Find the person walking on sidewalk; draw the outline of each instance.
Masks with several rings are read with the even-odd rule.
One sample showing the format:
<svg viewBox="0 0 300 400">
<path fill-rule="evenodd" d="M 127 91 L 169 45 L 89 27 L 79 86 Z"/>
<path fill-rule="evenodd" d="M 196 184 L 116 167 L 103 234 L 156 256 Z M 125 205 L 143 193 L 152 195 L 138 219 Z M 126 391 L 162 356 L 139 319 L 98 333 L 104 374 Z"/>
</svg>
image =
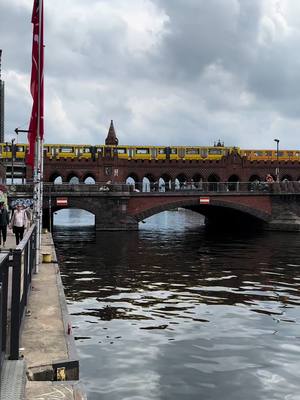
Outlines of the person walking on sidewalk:
<svg viewBox="0 0 300 400">
<path fill-rule="evenodd" d="M 18 204 L 15 209 L 13 213 L 12 218 L 10 223 L 10 227 L 15 235 L 16 240 L 16 244 L 17 246 L 22 239 L 23 239 L 24 231 L 27 226 L 27 222 L 28 222 L 26 211 L 22 205 Z"/>
<path fill-rule="evenodd" d="M 0 245 L 1 247 L 1 242 L 3 242 L 3 247 L 5 247 L 6 240 L 7 236 L 7 226 L 9 223 L 9 217 L 8 212 L 5 206 L 4 202 L 0 202 Z"/>
</svg>

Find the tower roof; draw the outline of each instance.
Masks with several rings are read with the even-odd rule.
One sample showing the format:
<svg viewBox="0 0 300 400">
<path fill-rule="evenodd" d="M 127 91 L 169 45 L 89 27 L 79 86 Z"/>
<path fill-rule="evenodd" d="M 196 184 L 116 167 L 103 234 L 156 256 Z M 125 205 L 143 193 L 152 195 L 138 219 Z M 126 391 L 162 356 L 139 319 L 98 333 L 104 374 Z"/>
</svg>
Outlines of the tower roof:
<svg viewBox="0 0 300 400">
<path fill-rule="evenodd" d="M 105 140 L 105 145 L 118 145 L 118 137 L 117 139 L 115 129 L 114 127 L 113 120 L 111 120 L 111 121 L 107 136 Z"/>
</svg>

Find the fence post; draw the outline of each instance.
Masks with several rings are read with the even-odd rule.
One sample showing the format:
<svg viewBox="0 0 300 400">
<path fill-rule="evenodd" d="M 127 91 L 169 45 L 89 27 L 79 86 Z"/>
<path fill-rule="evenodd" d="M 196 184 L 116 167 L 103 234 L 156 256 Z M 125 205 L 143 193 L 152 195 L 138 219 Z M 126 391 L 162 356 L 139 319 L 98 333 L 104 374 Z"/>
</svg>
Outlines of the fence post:
<svg viewBox="0 0 300 400">
<path fill-rule="evenodd" d="M 0 329 L 0 347 L 1 351 L 0 356 L 0 373 L 1 375 L 2 366 L 3 350 L 2 352 L 3 344 L 3 338 L 2 334 L 3 330 L 1 329 Z M 2 283 L 0 283 L 0 319 L 1 323 L 3 323 L 2 312 L 3 307 L 2 294 L 3 293 L 2 288 Z"/>
<path fill-rule="evenodd" d="M 11 324 L 10 347 L 10 360 L 19 360 L 19 351 L 20 331 L 21 311 L 20 307 L 21 287 L 21 250 L 17 249 L 13 251 L 13 259 L 12 282 L 12 293 L 11 316 Z"/>
<path fill-rule="evenodd" d="M 2 343 L 1 352 L 6 353 L 7 345 L 7 324 L 8 320 L 7 316 L 8 302 L 8 278 L 9 260 L 7 255 L 2 271 L 2 294 L 1 298 L 2 304 L 1 316 L 2 330 L 1 335 L 2 339 Z"/>
</svg>

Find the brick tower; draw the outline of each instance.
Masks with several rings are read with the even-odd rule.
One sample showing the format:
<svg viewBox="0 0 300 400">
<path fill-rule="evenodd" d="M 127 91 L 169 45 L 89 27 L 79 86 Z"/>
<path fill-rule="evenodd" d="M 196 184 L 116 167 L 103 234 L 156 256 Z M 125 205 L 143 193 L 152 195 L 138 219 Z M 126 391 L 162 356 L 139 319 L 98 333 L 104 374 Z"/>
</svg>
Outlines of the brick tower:
<svg viewBox="0 0 300 400">
<path fill-rule="evenodd" d="M 116 136 L 115 130 L 114 128 L 113 121 L 112 119 L 110 125 L 109 130 L 107 136 L 105 140 L 105 145 L 118 145 L 118 138 Z"/>
</svg>

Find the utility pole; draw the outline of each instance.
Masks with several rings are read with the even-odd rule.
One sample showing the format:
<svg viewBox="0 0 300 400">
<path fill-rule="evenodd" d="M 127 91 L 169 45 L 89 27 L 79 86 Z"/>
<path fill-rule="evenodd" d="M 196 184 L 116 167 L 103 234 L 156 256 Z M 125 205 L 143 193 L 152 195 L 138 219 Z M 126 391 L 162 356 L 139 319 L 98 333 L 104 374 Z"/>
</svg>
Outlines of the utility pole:
<svg viewBox="0 0 300 400">
<path fill-rule="evenodd" d="M 2 52 L 2 49 L 0 49 L 0 142 L 3 143 L 4 141 L 4 81 L 2 80 L 1 71 Z"/>
</svg>

